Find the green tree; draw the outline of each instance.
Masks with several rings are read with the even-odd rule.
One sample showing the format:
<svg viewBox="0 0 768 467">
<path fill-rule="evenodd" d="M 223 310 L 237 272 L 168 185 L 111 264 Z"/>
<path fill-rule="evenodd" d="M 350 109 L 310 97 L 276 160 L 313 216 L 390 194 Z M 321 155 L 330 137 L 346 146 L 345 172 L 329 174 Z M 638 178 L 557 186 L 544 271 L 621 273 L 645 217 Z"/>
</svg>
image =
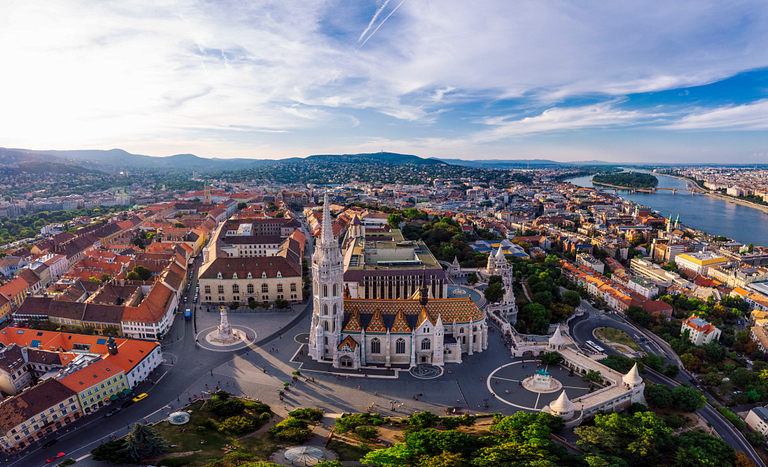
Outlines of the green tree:
<svg viewBox="0 0 768 467">
<path fill-rule="evenodd" d="M 476 273 L 474 271 L 467 276 L 467 283 L 471 285 L 477 284 L 479 281 L 479 279 Z"/>
<path fill-rule="evenodd" d="M 453 453 L 445 451 L 435 456 L 428 456 L 422 457 L 418 464 L 418 467 L 468 467 L 468 463 L 464 457 L 459 453 Z"/>
<path fill-rule="evenodd" d="M 133 272 L 136 272 L 142 281 L 146 281 L 150 279 L 152 276 L 152 272 L 147 268 L 143 266 L 139 265 L 135 267 L 134 266 Z"/>
<path fill-rule="evenodd" d="M 638 412 L 630 416 L 616 413 L 595 415 L 594 426 L 580 426 L 575 431 L 578 437 L 577 445 L 588 453 L 623 457 L 631 464 L 647 463 L 653 466 L 661 451 L 671 443 L 670 430 L 663 421 L 651 412 Z"/>
<path fill-rule="evenodd" d="M 669 377 L 674 379 L 678 375 L 680 370 L 678 366 L 673 364 L 668 364 L 664 371 L 664 374 Z"/>
<path fill-rule="evenodd" d="M 285 309 L 289 307 L 290 306 L 288 301 L 284 299 L 276 299 L 274 303 L 276 309 Z"/>
<path fill-rule="evenodd" d="M 697 431 L 687 431 L 674 438 L 678 448 L 674 456 L 674 465 L 683 467 L 708 466 L 725 466 L 732 465 L 736 457 L 734 449 L 726 443 L 720 439 Z"/>
<path fill-rule="evenodd" d="M 568 290 L 563 293 L 562 297 L 562 301 L 566 304 L 570 306 L 576 307 L 580 305 L 580 296 L 576 291 Z"/>
<path fill-rule="evenodd" d="M 592 383 L 597 383 L 602 382 L 602 376 L 600 372 L 595 370 L 589 370 L 586 374 L 581 377 L 582 381 Z"/>
<path fill-rule="evenodd" d="M 525 443 L 514 441 L 509 441 L 494 446 L 486 447 L 480 449 L 476 458 L 472 460 L 471 464 L 475 467 L 524 466 L 549 467 L 557 467 L 556 463 L 559 459 L 546 448 L 546 443 Z"/>
<path fill-rule="evenodd" d="M 141 280 L 141 278 L 139 275 L 139 274 L 134 271 L 130 271 L 127 275 L 126 273 L 126 279 L 129 280 Z"/>
<path fill-rule="evenodd" d="M 402 221 L 403 219 L 401 215 L 393 213 L 388 216 L 387 221 L 390 226 L 394 229 L 399 229 L 399 225 Z"/>
<path fill-rule="evenodd" d="M 715 342 L 711 342 L 703 345 L 702 348 L 705 352 L 707 361 L 714 363 L 719 363 L 724 359 L 725 355 L 725 350 L 719 343 Z"/>
<path fill-rule="evenodd" d="M 504 294 L 504 290 L 501 283 L 497 282 L 488 286 L 485 290 L 484 293 L 485 298 L 491 303 L 494 303 L 498 301 L 502 298 Z"/>
<path fill-rule="evenodd" d="M 644 396 L 650 407 L 664 409 L 671 407 L 674 403 L 674 401 L 671 389 L 663 385 L 656 384 L 654 385 L 646 385 L 644 392 Z"/>
<path fill-rule="evenodd" d="M 672 392 L 674 403 L 674 407 L 685 412 L 694 412 L 704 407 L 706 403 L 706 399 L 700 391 L 694 388 L 683 386 L 677 386 Z"/>
<path fill-rule="evenodd" d="M 767 438 L 764 434 L 758 431 L 749 431 L 745 436 L 748 442 L 753 446 L 758 448 L 762 446 L 766 443 Z"/>
<path fill-rule="evenodd" d="M 125 446 L 122 452 L 131 458 L 137 461 L 146 458 L 156 457 L 168 451 L 167 443 L 151 426 L 135 423 L 133 430 L 125 437 Z"/>
<path fill-rule="evenodd" d="M 439 416 L 427 411 L 423 411 L 414 414 L 408 418 L 408 422 L 409 428 L 420 430 L 426 428 L 434 427 L 439 420 Z"/>
<path fill-rule="evenodd" d="M 365 464 L 380 465 L 390 467 L 400 467 L 412 464 L 416 457 L 415 452 L 404 443 L 398 443 L 393 446 L 385 449 L 378 449 L 367 453 L 360 461 Z"/>
<path fill-rule="evenodd" d="M 542 355 L 541 360 L 542 364 L 547 365 L 554 365 L 558 364 L 563 361 L 563 357 L 560 353 L 555 351 L 556 352 L 548 352 Z"/>
</svg>

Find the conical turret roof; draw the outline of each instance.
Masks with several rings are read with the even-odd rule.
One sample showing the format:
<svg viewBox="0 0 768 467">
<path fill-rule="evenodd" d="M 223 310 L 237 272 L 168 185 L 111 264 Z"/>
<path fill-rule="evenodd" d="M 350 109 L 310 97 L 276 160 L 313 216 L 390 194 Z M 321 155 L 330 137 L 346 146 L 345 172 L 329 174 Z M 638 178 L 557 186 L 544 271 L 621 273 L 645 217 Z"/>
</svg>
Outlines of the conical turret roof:
<svg viewBox="0 0 768 467">
<path fill-rule="evenodd" d="M 575 408 L 574 404 L 570 401 L 564 389 L 561 394 L 550 406 L 550 411 L 558 413 L 563 413 L 574 412 Z"/>
<path fill-rule="evenodd" d="M 636 362 L 632 368 L 627 374 L 623 376 L 623 382 L 631 387 L 637 386 L 638 384 L 642 383 L 642 378 L 639 373 Z"/>
<path fill-rule="evenodd" d="M 497 251 L 495 256 L 497 260 L 504 261 L 506 261 L 506 258 L 503 251 L 503 246 L 500 245 L 498 250 Z"/>
<path fill-rule="evenodd" d="M 556 330 L 549 340 L 549 344 L 553 346 L 560 346 L 565 345 L 565 340 L 561 334 L 559 325 L 556 329 Z"/>
</svg>

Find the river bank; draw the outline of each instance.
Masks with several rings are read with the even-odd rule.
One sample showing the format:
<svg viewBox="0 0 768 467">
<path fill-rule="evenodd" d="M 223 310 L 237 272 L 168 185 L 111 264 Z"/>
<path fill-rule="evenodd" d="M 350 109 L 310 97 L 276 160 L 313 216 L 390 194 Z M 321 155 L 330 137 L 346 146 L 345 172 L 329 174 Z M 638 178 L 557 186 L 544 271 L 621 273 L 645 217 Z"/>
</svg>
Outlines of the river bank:
<svg viewBox="0 0 768 467">
<path fill-rule="evenodd" d="M 698 193 L 701 193 L 711 197 L 732 203 L 740 204 L 740 205 L 756 209 L 768 214 L 768 206 L 762 205 L 734 197 L 711 191 L 701 188 L 695 180 L 685 177 L 674 175 L 664 174 L 663 176 L 680 179 L 686 182 L 689 188 L 696 189 Z"/>
</svg>

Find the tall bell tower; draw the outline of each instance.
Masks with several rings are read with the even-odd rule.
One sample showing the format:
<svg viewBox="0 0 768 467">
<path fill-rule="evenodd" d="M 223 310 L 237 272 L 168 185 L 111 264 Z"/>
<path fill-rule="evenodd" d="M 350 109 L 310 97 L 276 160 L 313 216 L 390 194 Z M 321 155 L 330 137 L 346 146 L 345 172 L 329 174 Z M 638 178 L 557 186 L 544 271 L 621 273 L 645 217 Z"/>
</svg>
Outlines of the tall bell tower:
<svg viewBox="0 0 768 467">
<path fill-rule="evenodd" d="M 310 354 L 314 360 L 333 360 L 340 340 L 343 320 L 343 260 L 339 246 L 333 235 L 333 226 L 329 208 L 329 200 L 326 193 L 324 199 L 322 227 L 320 240 L 316 246 L 312 259 L 313 287 L 313 312 L 310 333 Z"/>
</svg>

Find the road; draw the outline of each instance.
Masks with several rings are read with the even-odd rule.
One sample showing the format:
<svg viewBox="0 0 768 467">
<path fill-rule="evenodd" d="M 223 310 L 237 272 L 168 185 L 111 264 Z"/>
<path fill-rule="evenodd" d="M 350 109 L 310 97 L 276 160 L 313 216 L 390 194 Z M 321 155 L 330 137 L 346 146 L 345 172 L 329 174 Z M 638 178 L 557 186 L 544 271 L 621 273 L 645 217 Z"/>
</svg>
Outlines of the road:
<svg viewBox="0 0 768 467">
<path fill-rule="evenodd" d="M 604 348 L 606 354 L 624 355 L 593 336 L 592 332 L 598 327 L 612 327 L 626 332 L 637 341 L 637 336 L 646 336 L 646 342 L 638 342 L 645 352 L 663 356 L 667 362 L 678 365 L 681 369 L 676 379 L 672 379 L 649 368 L 643 378 L 655 384 L 663 384 L 672 388 L 685 384 L 691 384 L 691 380 L 695 381 L 692 375 L 684 369 L 678 357 L 666 342 L 647 330 L 638 327 L 628 322 L 620 315 L 601 312 L 597 310 L 586 301 L 582 301 L 582 305 L 588 312 L 583 318 L 572 321 L 570 331 L 572 337 L 581 344 L 591 340 Z M 753 447 L 747 442 L 742 433 L 729 422 L 711 405 L 708 404 L 699 412 L 725 442 L 736 449 L 744 452 L 759 466 L 765 465 Z M 713 400 L 713 396 L 696 382 L 696 387 L 702 391 L 709 401 Z"/>
</svg>

